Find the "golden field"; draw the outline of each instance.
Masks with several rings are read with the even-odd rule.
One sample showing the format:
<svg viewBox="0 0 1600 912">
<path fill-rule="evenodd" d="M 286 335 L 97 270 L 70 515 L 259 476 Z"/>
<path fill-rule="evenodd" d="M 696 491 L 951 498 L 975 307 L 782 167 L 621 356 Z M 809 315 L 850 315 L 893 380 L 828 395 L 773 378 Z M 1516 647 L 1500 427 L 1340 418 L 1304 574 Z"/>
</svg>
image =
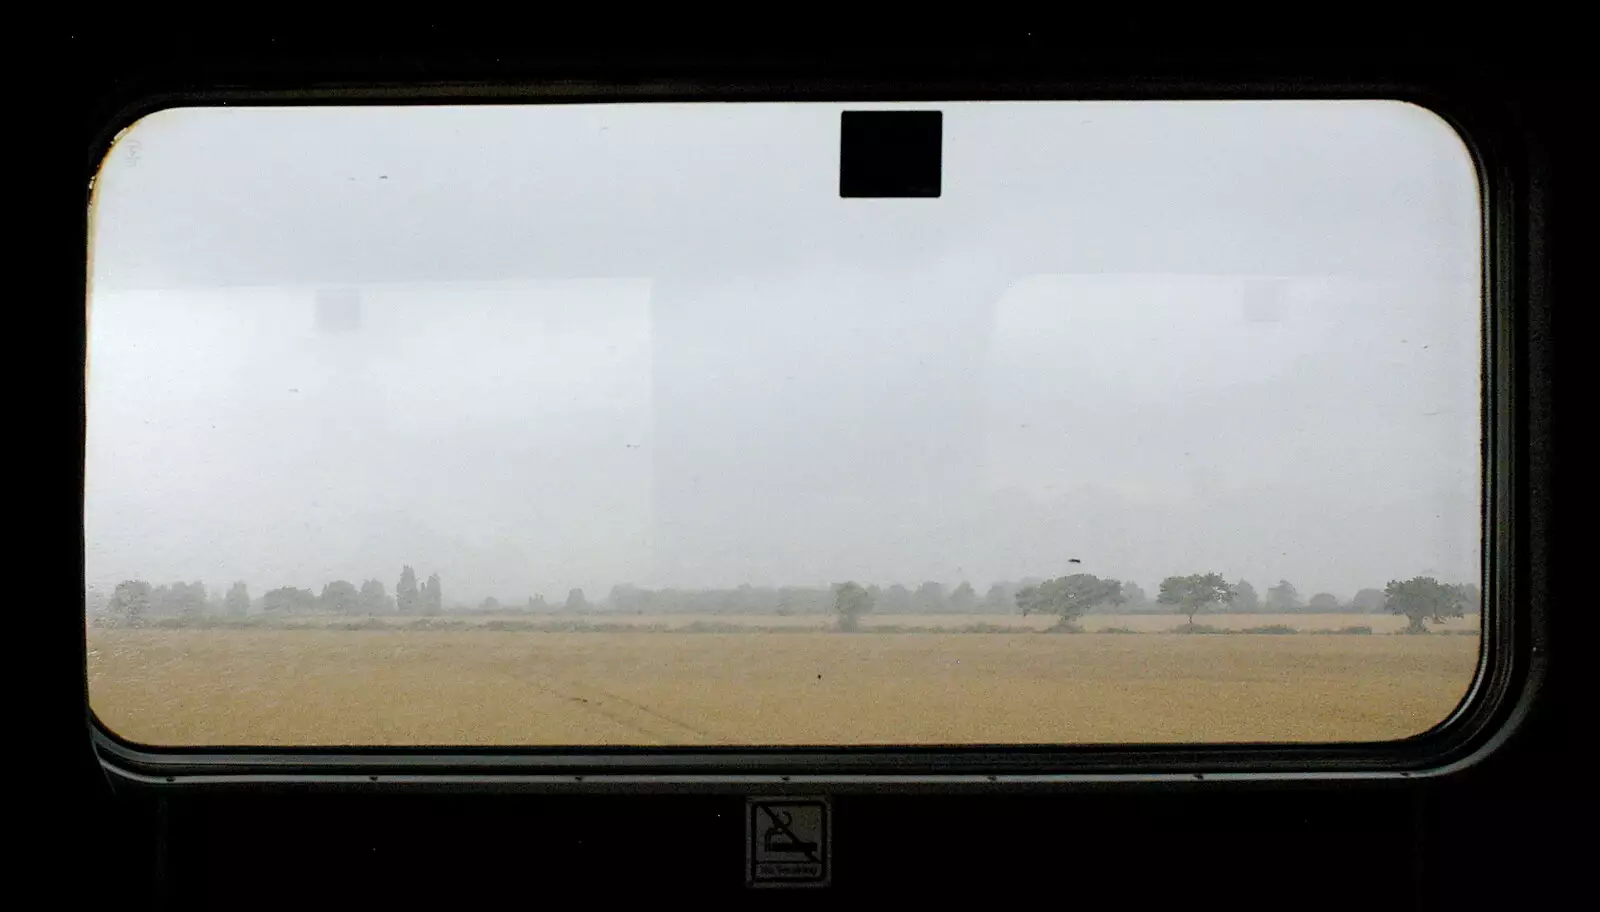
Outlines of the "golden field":
<svg viewBox="0 0 1600 912">
<path fill-rule="evenodd" d="M 1443 720 L 1463 697 L 1475 671 L 1480 640 L 1475 636 L 936 633 L 558 633 L 470 630 L 122 630 L 88 630 L 90 704 L 106 727 L 130 741 L 163 746 L 594 745 L 816 745 L 1244 741 L 1307 742 L 1383 740 L 1418 734 Z M 1089 631 L 1111 626 L 1151 631 L 1174 620 L 1163 615 L 1084 619 Z M 1284 623 L 1311 630 L 1313 617 L 1250 615 L 1237 627 Z M 1367 624 L 1382 634 L 1384 617 L 1331 615 L 1330 627 Z M 878 623 L 932 623 L 932 618 L 883 618 Z M 988 618 L 987 622 L 1020 626 L 1024 618 Z M 1196 621 L 1222 626 L 1215 614 Z"/>
</svg>

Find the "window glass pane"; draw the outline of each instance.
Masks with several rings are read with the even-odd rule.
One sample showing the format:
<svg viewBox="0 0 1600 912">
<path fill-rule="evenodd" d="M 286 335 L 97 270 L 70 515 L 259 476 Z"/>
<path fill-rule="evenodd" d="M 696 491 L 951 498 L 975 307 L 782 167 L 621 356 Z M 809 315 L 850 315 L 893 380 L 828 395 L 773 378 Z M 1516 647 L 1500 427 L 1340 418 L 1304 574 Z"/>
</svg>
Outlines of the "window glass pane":
<svg viewBox="0 0 1600 912">
<path fill-rule="evenodd" d="M 1421 733 L 1445 719 L 1469 688 L 1480 652 L 1481 215 L 1476 172 L 1462 140 L 1433 113 L 1397 101 L 915 104 L 726 104 L 174 109 L 147 116 L 119 136 L 96 178 L 91 226 L 86 491 L 86 622 L 92 709 L 120 737 L 165 746 L 925 744 L 1387 740 Z M 905 199 L 840 198 L 840 112 L 865 108 L 943 111 L 941 196 Z"/>
</svg>

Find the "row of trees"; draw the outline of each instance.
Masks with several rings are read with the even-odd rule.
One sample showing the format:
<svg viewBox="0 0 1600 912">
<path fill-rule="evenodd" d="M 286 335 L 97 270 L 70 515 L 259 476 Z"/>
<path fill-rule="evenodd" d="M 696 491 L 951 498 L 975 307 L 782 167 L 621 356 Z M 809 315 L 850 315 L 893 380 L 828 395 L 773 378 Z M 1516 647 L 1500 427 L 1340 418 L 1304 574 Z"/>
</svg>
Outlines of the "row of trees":
<svg viewBox="0 0 1600 912">
<path fill-rule="evenodd" d="M 1023 615 L 1042 614 L 1059 617 L 1055 629 L 1074 630 L 1078 619 L 1091 611 L 1113 609 L 1129 601 L 1128 583 L 1079 573 L 1026 585 L 1015 593 L 1014 602 Z M 1426 633 L 1426 624 L 1464 615 L 1478 606 L 1481 594 L 1473 584 L 1445 584 L 1432 577 L 1419 576 L 1406 581 L 1391 580 L 1383 591 L 1373 590 L 1379 598 L 1376 609 L 1408 617 L 1407 633 Z M 1240 587 L 1249 583 L 1231 584 L 1215 572 L 1166 577 L 1160 585 L 1156 603 L 1185 616 L 1192 630 L 1197 612 L 1238 605 Z M 840 631 L 858 631 L 861 617 L 874 609 L 877 597 L 871 589 L 850 580 L 833 586 L 834 607 Z"/>
<path fill-rule="evenodd" d="M 209 592 L 203 582 L 178 582 L 157 586 L 141 580 L 119 582 L 105 604 L 98 604 L 91 598 L 89 607 L 92 611 L 101 608 L 116 616 L 132 619 L 148 616 L 196 617 L 208 613 L 241 616 L 249 613 L 252 604 L 244 583 L 235 583 L 225 594 Z"/>
<path fill-rule="evenodd" d="M 380 580 L 368 579 L 358 588 L 349 581 L 338 580 L 325 584 L 320 592 L 285 585 L 268 591 L 253 601 L 244 582 L 234 582 L 225 594 L 210 594 L 203 582 L 178 583 L 156 586 L 140 579 L 118 583 L 104 606 L 105 613 L 118 620 L 135 624 L 148 616 L 198 617 L 207 614 L 242 617 L 254 612 L 269 615 L 337 614 L 342 615 L 437 615 L 443 611 L 443 589 L 439 575 L 435 573 L 419 586 L 414 568 L 405 565 L 392 598 Z"/>
<path fill-rule="evenodd" d="M 1163 579 L 1153 600 L 1135 583 L 1079 573 L 1052 579 L 1025 579 L 1017 583 L 993 583 L 981 597 L 968 581 L 948 590 L 938 582 L 925 582 L 913 589 L 899 584 L 883 586 L 852 582 L 831 587 L 758 587 L 746 585 L 728 589 L 645 589 L 625 584 L 613 587 L 602 607 L 625 614 L 796 615 L 838 614 L 843 628 L 855 628 L 861 615 L 948 614 L 1052 614 L 1068 627 L 1085 612 L 1180 612 L 1192 623 L 1197 613 L 1212 611 L 1244 612 L 1345 611 L 1368 613 L 1397 610 L 1396 605 L 1426 602 L 1422 589 L 1396 589 L 1431 577 L 1391 583 L 1385 590 L 1363 589 L 1346 603 L 1324 592 L 1302 601 L 1293 584 L 1282 580 L 1261 598 L 1247 580 L 1229 583 L 1215 572 Z M 225 592 L 210 593 L 201 581 L 157 586 L 136 580 L 119 583 L 106 605 L 89 607 L 132 622 L 146 616 L 249 615 L 437 615 L 446 611 L 439 574 L 435 573 L 420 585 L 412 566 L 403 567 L 392 597 L 380 580 L 368 579 L 359 586 L 342 579 L 325 584 L 320 593 L 291 586 L 278 587 L 252 600 L 244 582 L 236 582 Z M 596 609 L 576 587 L 556 606 L 537 594 L 521 603 L 488 598 L 473 607 L 452 606 L 452 611 L 495 614 L 517 612 L 582 614 Z M 1475 606 L 1480 599 L 1476 586 L 1449 586 L 1451 605 Z"/>
<path fill-rule="evenodd" d="M 626 613 L 656 615 L 684 613 L 785 615 L 825 613 L 833 609 L 836 594 L 822 588 L 741 586 L 727 589 L 644 589 L 629 585 L 614 586 L 604 604 L 610 609 Z M 1048 582 L 1039 578 L 1026 578 L 1017 582 L 995 582 L 981 596 L 970 582 L 962 581 L 952 588 L 931 580 L 912 587 L 901 584 L 883 585 L 857 583 L 870 598 L 876 615 L 1010 614 L 1017 610 L 1019 592 Z M 1242 613 L 1382 613 L 1385 609 L 1386 592 L 1375 588 L 1363 588 L 1348 600 L 1323 591 L 1304 599 L 1292 582 L 1281 580 L 1261 595 L 1249 581 L 1241 579 L 1228 584 L 1230 593 L 1225 600 L 1207 603 L 1206 609 Z M 1122 613 L 1160 613 L 1171 609 L 1159 596 L 1153 599 L 1137 583 L 1121 580 L 1119 598 L 1100 602 L 1098 610 Z M 1472 601 L 1477 601 L 1476 587 L 1468 586 Z"/>
<path fill-rule="evenodd" d="M 626 614 L 664 615 L 677 614 L 778 615 L 782 616 L 825 614 L 833 609 L 833 594 L 828 587 L 761 587 L 747 584 L 726 589 L 647 589 L 625 584 L 613 587 L 606 601 L 607 608 Z M 1015 585 L 996 583 L 982 599 L 969 582 L 962 582 L 950 591 L 937 582 L 926 582 L 913 589 L 900 584 L 864 586 L 881 614 L 943 614 L 1010 613 Z"/>
<path fill-rule="evenodd" d="M 1325 612 L 1375 613 L 1384 610 L 1385 592 L 1374 588 L 1363 588 L 1348 600 L 1342 600 L 1331 593 L 1321 592 L 1304 599 L 1295 586 L 1287 580 L 1280 580 L 1277 585 L 1268 588 L 1264 597 L 1247 581 L 1242 579 L 1231 584 L 1232 593 L 1227 602 L 1228 609 L 1237 613 L 1266 613 Z"/>
</svg>

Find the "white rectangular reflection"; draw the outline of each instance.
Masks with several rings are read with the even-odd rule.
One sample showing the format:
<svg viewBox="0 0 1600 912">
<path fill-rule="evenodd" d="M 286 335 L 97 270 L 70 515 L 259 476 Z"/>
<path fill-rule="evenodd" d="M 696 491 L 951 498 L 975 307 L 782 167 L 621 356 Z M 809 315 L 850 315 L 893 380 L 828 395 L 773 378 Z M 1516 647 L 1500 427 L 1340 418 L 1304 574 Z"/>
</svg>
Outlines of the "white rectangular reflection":
<svg viewBox="0 0 1600 912">
<path fill-rule="evenodd" d="M 258 585 L 318 586 L 330 579 L 392 579 L 403 562 L 493 591 L 550 593 L 648 575 L 652 564 L 651 334 L 648 281 L 592 281 L 371 285 L 320 295 L 316 288 L 259 288 L 119 293 L 96 296 L 91 307 L 86 516 L 88 578 L 110 585 L 123 578 L 259 580 Z M 326 321 L 328 298 L 358 296 L 359 320 L 341 299 L 336 327 Z"/>
<path fill-rule="evenodd" d="M 1031 276 L 1011 286 L 998 307 L 988 360 L 983 432 L 986 528 L 1030 531 L 1013 537 L 1018 567 L 1094 557 L 1094 572 L 1144 581 L 1194 565 L 1237 576 L 1285 576 L 1333 589 L 1360 579 L 1404 578 L 1413 567 L 1460 579 L 1476 579 L 1479 560 L 1479 364 L 1478 291 L 1471 282 L 1295 277 L 1106 274 Z"/>
</svg>

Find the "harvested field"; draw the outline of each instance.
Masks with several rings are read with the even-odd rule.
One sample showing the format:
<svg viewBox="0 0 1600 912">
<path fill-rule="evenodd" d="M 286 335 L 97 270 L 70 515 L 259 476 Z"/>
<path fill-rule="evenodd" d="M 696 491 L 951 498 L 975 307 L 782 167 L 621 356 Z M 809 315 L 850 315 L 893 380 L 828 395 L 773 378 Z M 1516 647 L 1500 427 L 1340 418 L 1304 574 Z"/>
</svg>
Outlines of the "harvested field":
<svg viewBox="0 0 1600 912">
<path fill-rule="evenodd" d="M 1085 634 L 992 633 L 842 634 L 828 633 L 554 633 L 478 630 L 90 630 L 90 704 L 105 725 L 127 739 L 152 745 L 710 745 L 913 744 L 1385 740 L 1421 733 L 1445 718 L 1467 691 L 1477 660 L 1480 639 L 1474 636 Z M 1155 617 L 1086 618 L 1088 629 L 1141 626 Z M 1289 623 L 1308 629 L 1306 616 L 1246 615 L 1247 626 Z M 1374 623 L 1378 616 L 1334 616 L 1337 626 Z M 963 623 L 1021 624 L 1018 618 L 956 618 Z"/>
</svg>

